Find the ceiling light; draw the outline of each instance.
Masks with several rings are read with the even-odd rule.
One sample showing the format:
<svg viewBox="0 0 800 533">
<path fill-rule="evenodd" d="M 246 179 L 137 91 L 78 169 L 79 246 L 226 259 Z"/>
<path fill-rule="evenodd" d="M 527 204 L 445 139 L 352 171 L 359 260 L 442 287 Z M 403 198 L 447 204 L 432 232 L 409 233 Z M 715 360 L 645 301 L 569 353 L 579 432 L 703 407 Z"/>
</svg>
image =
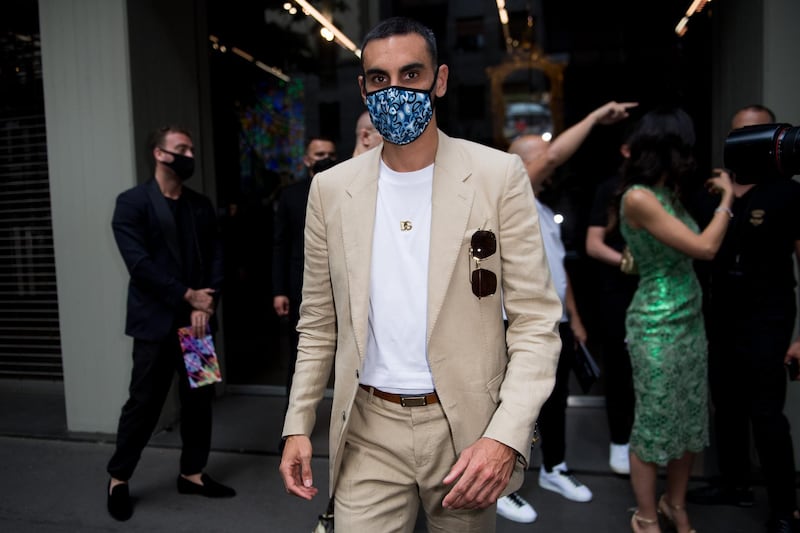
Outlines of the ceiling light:
<svg viewBox="0 0 800 533">
<path fill-rule="evenodd" d="M 305 0 L 294 0 L 303 10 L 304 13 L 313 18 L 321 25 L 332 33 L 339 44 L 354 53 L 357 57 L 361 58 L 361 50 L 343 33 L 325 17 Z"/>
<path fill-rule="evenodd" d="M 237 47 L 231 47 L 231 51 L 238 56 L 247 61 L 254 64 L 257 67 L 280 79 L 285 82 L 289 82 L 291 78 L 276 67 L 272 67 L 263 63 L 247 52 Z M 209 35 L 209 40 L 212 44 L 212 49 L 217 50 L 223 53 L 227 51 L 227 47 L 223 44 L 221 44 L 218 37 L 214 35 Z"/>
<path fill-rule="evenodd" d="M 322 27 L 320 31 L 321 36 L 329 42 L 333 40 L 335 36 L 334 35 L 328 28 Z"/>
</svg>

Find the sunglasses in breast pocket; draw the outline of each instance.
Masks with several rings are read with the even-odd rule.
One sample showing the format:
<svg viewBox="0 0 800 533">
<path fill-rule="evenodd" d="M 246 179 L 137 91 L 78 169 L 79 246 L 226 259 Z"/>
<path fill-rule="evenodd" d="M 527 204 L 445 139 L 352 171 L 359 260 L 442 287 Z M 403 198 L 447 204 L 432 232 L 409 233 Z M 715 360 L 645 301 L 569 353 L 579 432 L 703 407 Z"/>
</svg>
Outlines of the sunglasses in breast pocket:
<svg viewBox="0 0 800 533">
<path fill-rule="evenodd" d="M 494 272 L 481 267 L 481 262 L 496 253 L 497 245 L 495 234 L 490 230 L 477 230 L 471 237 L 469 253 L 470 282 L 473 294 L 479 298 L 485 297 L 495 294 L 497 287 L 497 278 Z"/>
</svg>

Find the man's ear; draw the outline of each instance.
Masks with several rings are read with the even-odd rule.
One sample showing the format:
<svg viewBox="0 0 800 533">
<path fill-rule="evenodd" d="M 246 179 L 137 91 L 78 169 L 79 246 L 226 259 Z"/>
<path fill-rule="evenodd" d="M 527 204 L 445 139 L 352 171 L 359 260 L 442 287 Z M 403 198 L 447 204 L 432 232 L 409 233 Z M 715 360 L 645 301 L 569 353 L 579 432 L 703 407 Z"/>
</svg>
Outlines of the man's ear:
<svg viewBox="0 0 800 533">
<path fill-rule="evenodd" d="M 357 79 L 358 81 L 359 88 L 363 103 L 366 104 L 366 93 L 364 76 L 363 75 L 359 75 Z"/>
<path fill-rule="evenodd" d="M 152 154 L 155 161 L 161 161 L 161 160 L 158 156 L 158 154 L 163 153 L 163 150 L 159 147 L 157 146 L 153 148 Z"/>
<path fill-rule="evenodd" d="M 439 66 L 437 77 L 436 85 L 434 94 L 438 97 L 442 97 L 446 94 L 447 88 L 447 84 L 449 72 L 449 68 L 445 63 Z"/>
</svg>

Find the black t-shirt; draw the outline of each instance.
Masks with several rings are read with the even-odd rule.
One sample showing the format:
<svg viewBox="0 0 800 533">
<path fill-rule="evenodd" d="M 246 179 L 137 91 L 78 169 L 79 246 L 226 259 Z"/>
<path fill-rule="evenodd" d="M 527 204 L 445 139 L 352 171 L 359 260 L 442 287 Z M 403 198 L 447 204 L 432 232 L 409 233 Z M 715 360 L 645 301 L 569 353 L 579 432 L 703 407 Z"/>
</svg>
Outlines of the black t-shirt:
<svg viewBox="0 0 800 533">
<path fill-rule="evenodd" d="M 767 311 L 780 312 L 793 310 L 795 278 L 793 255 L 795 251 L 795 242 L 800 240 L 800 183 L 787 179 L 755 185 L 740 198 L 736 198 L 732 207 L 733 216 L 720 249 L 710 264 L 710 295 L 712 308 L 716 313 L 758 316 Z M 704 228 L 714 215 L 714 209 L 718 206 L 719 198 L 708 195 L 697 212 L 698 222 Z"/>
<path fill-rule="evenodd" d="M 617 206 L 617 198 L 621 184 L 621 179 L 618 175 L 605 181 L 598 186 L 589 216 L 589 226 L 597 226 L 607 228 L 604 237 L 604 243 L 617 251 L 622 252 L 626 244 L 620 230 L 619 217 Z M 638 281 L 638 276 L 623 273 L 619 268 L 600 261 L 596 261 L 603 286 L 608 292 L 620 292 L 628 302 L 635 291 Z"/>
</svg>

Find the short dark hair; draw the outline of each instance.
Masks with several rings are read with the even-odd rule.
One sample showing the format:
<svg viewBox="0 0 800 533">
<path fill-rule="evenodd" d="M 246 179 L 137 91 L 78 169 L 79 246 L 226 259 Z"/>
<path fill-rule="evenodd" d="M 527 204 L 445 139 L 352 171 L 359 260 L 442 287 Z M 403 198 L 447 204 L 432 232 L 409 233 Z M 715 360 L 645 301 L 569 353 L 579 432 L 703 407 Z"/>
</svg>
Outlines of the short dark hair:
<svg viewBox="0 0 800 533">
<path fill-rule="evenodd" d="M 391 17 L 381 22 L 368 32 L 361 43 L 362 57 L 362 68 L 363 66 L 363 52 L 370 41 L 378 39 L 383 39 L 397 35 L 404 35 L 415 33 L 421 36 L 425 41 L 434 66 L 438 66 L 438 55 L 436 39 L 432 30 L 416 20 L 406 17 Z"/>
<path fill-rule="evenodd" d="M 311 147 L 311 143 L 315 141 L 324 141 L 333 144 L 333 149 L 336 150 L 336 141 L 333 140 L 333 138 L 327 135 L 309 135 L 306 139 L 306 143 L 303 150 L 303 154 L 308 154 L 308 151 Z"/>
<path fill-rule="evenodd" d="M 336 141 L 329 135 L 320 134 L 318 135 L 311 135 L 307 136 L 305 144 L 305 149 L 307 150 L 313 141 L 319 141 L 330 142 L 336 145 Z"/>
<path fill-rule="evenodd" d="M 772 110 L 765 106 L 760 104 L 751 104 L 738 109 L 734 115 L 735 115 L 743 111 L 748 111 L 763 112 L 768 114 L 770 118 L 770 121 L 774 123 L 777 122 L 775 113 Z"/>
<path fill-rule="evenodd" d="M 171 124 L 169 125 L 162 126 L 154 130 L 149 134 L 147 143 L 148 153 L 152 153 L 155 148 L 161 146 L 166 136 L 170 133 L 180 133 L 185 135 L 191 139 L 192 135 L 189 129 L 179 125 Z"/>
</svg>

